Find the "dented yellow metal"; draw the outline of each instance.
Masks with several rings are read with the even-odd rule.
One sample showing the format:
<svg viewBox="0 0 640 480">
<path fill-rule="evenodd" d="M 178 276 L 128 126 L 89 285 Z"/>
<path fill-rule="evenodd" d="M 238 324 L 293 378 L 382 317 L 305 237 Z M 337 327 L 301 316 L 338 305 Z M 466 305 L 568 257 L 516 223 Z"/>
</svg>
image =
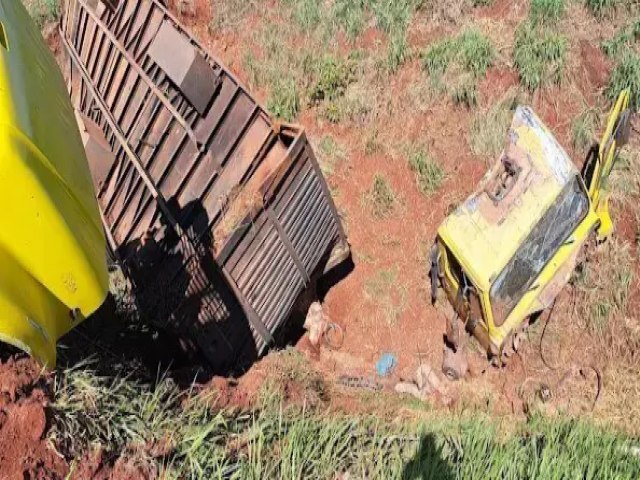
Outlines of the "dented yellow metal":
<svg viewBox="0 0 640 480">
<path fill-rule="evenodd" d="M 579 251 L 593 232 L 601 238 L 610 234 L 613 227 L 608 210 L 608 195 L 604 188 L 620 144 L 617 133 L 629 102 L 629 91 L 623 91 L 612 111 L 601 143 L 594 156 L 592 177 L 587 186 L 567 154 L 531 109 L 522 106 L 517 109 L 510 129 L 505 149 L 496 163 L 485 176 L 476 192 L 444 220 L 438 231 L 437 241 L 439 277 L 449 300 L 463 320 L 472 323 L 470 330 L 486 332 L 489 340 L 485 346 L 491 355 L 499 354 L 507 338 L 533 314 L 550 306 L 569 279 L 577 262 Z M 555 247 L 545 254 L 533 239 L 541 222 L 549 222 L 549 212 L 565 213 L 557 204 L 566 199 L 583 208 Z M 516 278 L 525 288 L 517 293 L 517 298 L 507 298 L 509 306 L 505 307 L 495 294 L 497 282 L 509 278 L 507 268 L 517 270 L 523 248 L 527 249 L 531 265 L 540 260 L 541 264 L 527 267 L 536 274 L 529 278 Z M 499 287 L 509 292 L 509 285 Z M 566 220 L 565 214 L 557 221 Z"/>
<path fill-rule="evenodd" d="M 0 177 L 0 261 L 0 340 L 14 345 L 30 353 L 44 364 L 53 365 L 56 359 L 56 340 L 81 320 L 92 313 L 102 304 L 108 290 L 104 236 L 85 155 L 63 79 L 54 59 L 20 1 L 0 1 Z"/>
</svg>

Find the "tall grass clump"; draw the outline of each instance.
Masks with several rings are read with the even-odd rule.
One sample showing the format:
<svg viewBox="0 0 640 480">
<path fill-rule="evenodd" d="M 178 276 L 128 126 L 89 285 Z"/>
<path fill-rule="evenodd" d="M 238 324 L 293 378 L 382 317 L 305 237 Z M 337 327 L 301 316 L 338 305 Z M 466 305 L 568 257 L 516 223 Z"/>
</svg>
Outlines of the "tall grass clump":
<svg viewBox="0 0 640 480">
<path fill-rule="evenodd" d="M 521 83 L 528 89 L 533 91 L 548 82 L 560 83 L 563 75 L 567 46 L 566 38 L 543 28 L 537 27 L 530 22 L 526 21 L 517 29 L 514 47 L 514 63 L 518 71 Z"/>
<path fill-rule="evenodd" d="M 613 70 L 607 87 L 605 92 L 607 96 L 611 101 L 615 101 L 621 91 L 628 87 L 630 91 L 630 107 L 637 111 L 640 109 L 640 54 L 628 51 L 623 54 L 622 58 Z"/>
<path fill-rule="evenodd" d="M 444 171 L 440 165 L 433 159 L 426 149 L 422 148 L 418 148 L 410 152 L 408 161 L 409 165 L 415 176 L 417 186 L 421 193 L 425 195 L 430 195 L 439 189 L 446 176 Z"/>
<path fill-rule="evenodd" d="M 444 39 L 432 44 L 422 53 L 422 66 L 428 73 L 433 86 L 449 93 L 456 103 L 463 103 L 470 106 L 477 104 L 477 81 L 486 74 L 487 69 L 495 62 L 495 51 L 489 39 L 476 29 L 463 31 L 459 36 Z"/>
<path fill-rule="evenodd" d="M 295 79 L 290 77 L 280 79 L 273 83 L 271 87 L 271 91 L 266 105 L 268 110 L 275 116 L 288 122 L 292 122 L 297 116 L 300 110 L 300 99 Z"/>
<path fill-rule="evenodd" d="M 557 22 L 564 15 L 566 7 L 565 4 L 565 0 L 532 0 L 530 7 L 529 17 L 534 24 L 553 23 Z"/>
</svg>

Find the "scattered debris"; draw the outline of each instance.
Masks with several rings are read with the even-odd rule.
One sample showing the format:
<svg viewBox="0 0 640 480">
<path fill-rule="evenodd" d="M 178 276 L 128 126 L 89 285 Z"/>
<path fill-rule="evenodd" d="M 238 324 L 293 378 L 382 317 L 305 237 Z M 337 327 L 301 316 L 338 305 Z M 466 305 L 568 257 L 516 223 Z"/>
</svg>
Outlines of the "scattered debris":
<svg viewBox="0 0 640 480">
<path fill-rule="evenodd" d="M 397 360 L 395 356 L 391 353 L 386 352 L 382 354 L 376 364 L 376 370 L 377 374 L 381 377 L 385 377 L 389 375 L 393 371 L 397 364 Z"/>
<path fill-rule="evenodd" d="M 374 380 L 363 376 L 357 376 L 341 375 L 337 381 L 340 385 L 351 388 L 359 388 L 371 390 L 378 391 L 382 389 L 382 385 Z"/>
<path fill-rule="evenodd" d="M 409 394 L 423 401 L 432 395 L 437 394 L 441 396 L 445 404 L 450 402 L 444 386 L 434 369 L 429 364 L 423 364 L 418 367 L 413 381 L 405 381 L 397 383 L 395 387 L 395 392 L 402 394 Z"/>
</svg>

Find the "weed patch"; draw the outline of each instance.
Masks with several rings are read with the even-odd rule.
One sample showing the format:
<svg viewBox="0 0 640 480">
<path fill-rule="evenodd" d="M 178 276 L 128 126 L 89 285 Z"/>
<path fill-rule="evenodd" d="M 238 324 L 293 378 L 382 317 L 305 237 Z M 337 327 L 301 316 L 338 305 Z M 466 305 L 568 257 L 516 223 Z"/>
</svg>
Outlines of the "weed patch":
<svg viewBox="0 0 640 480">
<path fill-rule="evenodd" d="M 469 105 L 475 105 L 477 101 L 476 87 L 477 79 L 485 75 L 488 68 L 493 64 L 495 57 L 495 50 L 488 39 L 476 29 L 465 31 L 456 37 L 441 40 L 430 46 L 422 55 L 422 66 L 429 74 L 432 84 L 439 89 L 447 91 L 457 103 L 463 103 Z"/>
<path fill-rule="evenodd" d="M 347 87 L 353 77 L 353 67 L 347 62 L 332 56 L 324 56 L 313 66 L 314 74 L 314 79 L 309 91 L 308 95 L 311 102 L 318 103 L 327 100 L 334 100 L 344 95 Z"/>
<path fill-rule="evenodd" d="M 514 63 L 518 71 L 521 83 L 532 92 L 547 82 L 561 83 L 564 69 L 567 45 L 566 39 L 561 35 L 554 33 L 525 21 L 517 30 L 514 46 Z"/>
<path fill-rule="evenodd" d="M 408 159 L 409 165 L 415 176 L 418 189 L 425 195 L 431 195 L 440 188 L 446 176 L 444 171 L 440 165 L 432 158 L 426 149 L 422 148 L 418 148 L 411 152 Z"/>
<path fill-rule="evenodd" d="M 376 173 L 374 176 L 373 183 L 369 191 L 365 195 L 364 200 L 375 217 L 381 218 L 385 218 L 392 214 L 396 207 L 398 202 L 396 195 L 387 179 L 381 173 Z"/>
</svg>

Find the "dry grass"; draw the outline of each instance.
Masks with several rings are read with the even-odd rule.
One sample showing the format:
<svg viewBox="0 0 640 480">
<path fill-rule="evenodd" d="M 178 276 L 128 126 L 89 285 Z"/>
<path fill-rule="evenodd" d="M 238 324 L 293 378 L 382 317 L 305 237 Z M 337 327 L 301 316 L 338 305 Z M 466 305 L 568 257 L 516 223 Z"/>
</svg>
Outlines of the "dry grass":
<svg viewBox="0 0 640 480">
<path fill-rule="evenodd" d="M 388 325 L 395 325 L 400 317 L 407 307 L 407 290 L 399 278 L 398 269 L 394 268 L 381 270 L 366 282 L 364 288 L 365 296 L 370 303 L 373 304 L 376 310 L 376 317 L 384 322 Z"/>
<path fill-rule="evenodd" d="M 363 200 L 367 207 L 376 218 L 385 218 L 393 214 L 398 205 L 399 201 L 396 194 L 393 190 L 391 185 L 384 175 L 380 173 L 375 173 L 371 188 L 365 194 Z"/>
</svg>

